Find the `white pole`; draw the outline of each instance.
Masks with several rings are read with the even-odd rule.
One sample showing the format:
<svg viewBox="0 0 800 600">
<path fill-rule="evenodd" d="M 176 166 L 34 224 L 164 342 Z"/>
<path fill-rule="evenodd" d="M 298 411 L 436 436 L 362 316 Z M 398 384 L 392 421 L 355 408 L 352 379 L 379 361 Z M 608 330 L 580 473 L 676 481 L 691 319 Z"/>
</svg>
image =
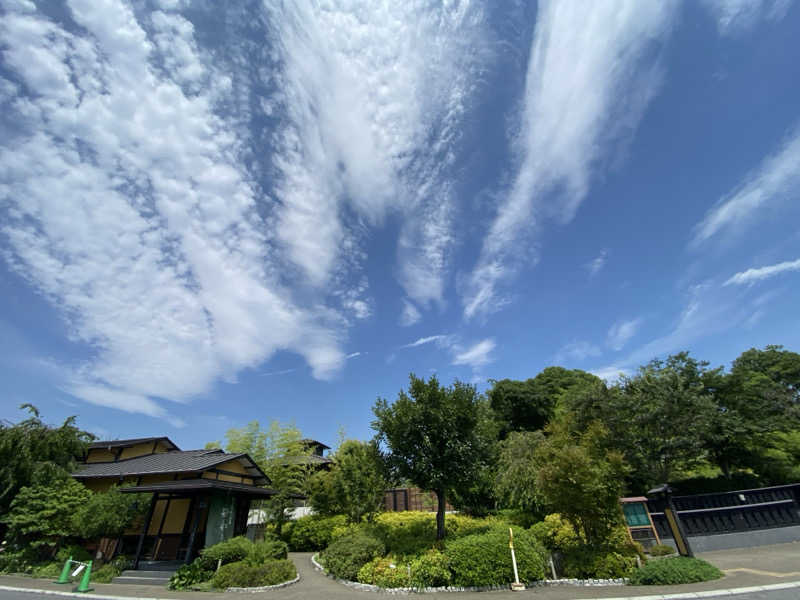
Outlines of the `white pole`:
<svg viewBox="0 0 800 600">
<path fill-rule="evenodd" d="M 509 545 L 511 552 L 512 561 L 515 581 L 511 586 L 512 591 L 520 591 L 525 590 L 525 586 L 521 584 L 519 580 L 518 571 L 513 543 L 513 532 L 511 528 L 509 528 L 509 532 L 510 536 Z"/>
</svg>

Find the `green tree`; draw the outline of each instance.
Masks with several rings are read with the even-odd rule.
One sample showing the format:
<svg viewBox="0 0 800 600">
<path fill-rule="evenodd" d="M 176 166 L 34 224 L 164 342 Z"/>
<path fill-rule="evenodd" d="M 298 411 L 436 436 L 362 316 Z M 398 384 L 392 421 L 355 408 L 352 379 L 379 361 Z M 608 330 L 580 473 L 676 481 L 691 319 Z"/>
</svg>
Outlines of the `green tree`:
<svg viewBox="0 0 800 600">
<path fill-rule="evenodd" d="M 768 345 L 762 350 L 752 348 L 744 352 L 733 362 L 732 373 L 761 373 L 784 388 L 791 397 L 794 404 L 800 403 L 800 354 L 786 350 L 780 345 Z"/>
<path fill-rule="evenodd" d="M 142 494 L 122 493 L 118 487 L 112 487 L 109 491 L 92 493 L 87 501 L 76 514 L 76 534 L 80 537 L 86 539 L 93 539 L 103 537 L 119 537 L 134 523 L 145 516 L 150 502 L 150 494 Z"/>
<path fill-rule="evenodd" d="M 0 515 L 7 513 L 11 503 L 23 487 L 43 483 L 74 471 L 77 459 L 85 455 L 89 443 L 94 439 L 93 435 L 75 426 L 75 417 L 69 417 L 58 427 L 47 425 L 41 420 L 39 411 L 31 404 L 23 404 L 20 408 L 28 411 L 31 416 L 15 425 L 0 421 L 0 474 Z"/>
<path fill-rule="evenodd" d="M 334 464 L 330 471 L 316 473 L 311 479 L 309 499 L 314 510 L 319 514 L 345 514 L 349 523 L 359 523 L 365 519 L 370 520 L 379 510 L 383 503 L 384 493 L 387 486 L 380 453 L 377 444 L 355 440 L 346 440 L 339 447 L 333 457 Z"/>
<path fill-rule="evenodd" d="M 385 444 L 389 452 L 387 459 L 397 474 L 424 489 L 433 491 L 437 498 L 437 539 L 444 539 L 445 504 L 448 495 L 453 490 L 467 486 L 485 462 L 484 447 L 479 435 L 480 399 L 475 387 L 458 381 L 448 387 L 442 386 L 435 376 L 426 381 L 411 374 L 408 392 L 401 390 L 393 405 L 379 398 L 373 408 L 376 419 L 372 423 L 379 441 Z"/>
<path fill-rule="evenodd" d="M 533 432 L 510 432 L 507 438 L 500 443 L 500 447 L 496 485 L 497 494 L 505 506 L 529 513 L 536 514 L 540 512 L 541 499 L 537 493 L 536 481 L 538 474 L 537 464 L 535 460 L 537 448 L 546 440 L 542 431 Z"/>
<path fill-rule="evenodd" d="M 721 380 L 716 394 L 718 409 L 708 439 L 710 458 L 722 470 L 726 477 L 731 477 L 734 468 L 751 468 L 768 473 L 770 478 L 774 478 L 779 470 L 770 464 L 781 455 L 780 447 L 793 438 L 787 436 L 798 424 L 798 387 L 800 383 L 800 354 L 783 350 L 782 346 L 768 346 L 763 350 L 751 349 L 744 352 L 733 362 L 732 371 Z"/>
<path fill-rule="evenodd" d="M 708 369 L 708 363 L 695 360 L 685 351 L 662 360 L 657 359 L 641 367 L 635 375 L 623 378 L 616 386 L 593 385 L 571 396 L 567 402 L 571 407 L 573 427 L 579 431 L 595 420 L 599 420 L 609 432 L 608 442 L 612 448 L 620 451 L 632 469 L 630 481 L 633 488 L 642 491 L 656 483 L 671 481 L 678 473 L 695 467 L 707 458 L 707 443 L 713 420 L 717 415 L 716 393 L 722 369 Z"/>
<path fill-rule="evenodd" d="M 246 452 L 265 473 L 270 481 L 269 486 L 277 492 L 270 499 L 263 502 L 262 507 L 275 526 L 276 533 L 280 535 L 284 524 L 288 518 L 287 511 L 294 507 L 297 500 L 303 497 L 311 470 L 309 458 L 313 450 L 304 444 L 300 430 L 293 425 L 282 426 L 278 421 L 271 422 L 269 429 L 263 431 L 258 421 L 252 421 L 242 428 L 227 430 L 225 451 L 236 453 Z"/>
<path fill-rule="evenodd" d="M 28 551 L 35 560 L 51 558 L 59 546 L 79 536 L 79 521 L 92 494 L 87 488 L 67 475 L 62 475 L 46 485 L 35 485 L 23 487 L 12 501 L 9 512 L 2 520 L 8 525 L 7 539 L 16 547 Z"/>
<path fill-rule="evenodd" d="M 548 436 L 536 445 L 534 452 L 535 488 L 539 500 L 549 512 L 561 514 L 580 534 L 586 545 L 595 548 L 601 547 L 609 540 L 614 529 L 623 523 L 622 511 L 619 503 L 628 469 L 620 452 L 608 450 L 608 433 L 600 423 L 593 423 L 584 432 L 576 433 L 567 419 L 550 425 L 547 430 Z"/>
<path fill-rule="evenodd" d="M 531 431 L 543 429 L 553 417 L 565 394 L 575 389 L 600 381 L 596 376 L 581 370 L 569 370 L 562 367 L 547 367 L 535 377 L 524 381 L 505 379 L 494 382 L 488 393 L 490 404 L 495 413 L 500 424 L 500 438 L 506 437 L 510 431 Z"/>
</svg>

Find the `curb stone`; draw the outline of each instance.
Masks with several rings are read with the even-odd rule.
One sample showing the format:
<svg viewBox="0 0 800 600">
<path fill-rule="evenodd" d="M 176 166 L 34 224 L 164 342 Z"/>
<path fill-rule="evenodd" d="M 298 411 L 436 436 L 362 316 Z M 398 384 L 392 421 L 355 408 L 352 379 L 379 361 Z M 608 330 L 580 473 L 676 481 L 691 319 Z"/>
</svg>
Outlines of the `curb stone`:
<svg viewBox="0 0 800 600">
<path fill-rule="evenodd" d="M 368 584 L 342 579 L 332 575 L 315 559 L 319 554 L 315 554 L 310 557 L 315 570 L 322 572 L 325 576 L 346 586 L 357 590 L 389 594 L 407 595 L 414 593 L 480 592 L 495 591 L 506 591 L 510 590 L 510 585 L 466 586 L 428 587 L 421 588 L 415 587 L 384 588 L 376 585 Z M 570 579 L 542 580 L 524 584 L 529 588 L 539 587 L 560 586 L 588 587 L 593 586 L 625 586 L 628 582 L 628 578 L 620 578 L 616 579 Z"/>
<path fill-rule="evenodd" d="M 255 593 L 278 589 L 290 586 L 300 581 L 301 577 L 299 573 L 294 579 L 277 584 L 267 586 L 251 587 L 232 587 L 226 588 L 225 592 L 246 593 Z"/>
</svg>

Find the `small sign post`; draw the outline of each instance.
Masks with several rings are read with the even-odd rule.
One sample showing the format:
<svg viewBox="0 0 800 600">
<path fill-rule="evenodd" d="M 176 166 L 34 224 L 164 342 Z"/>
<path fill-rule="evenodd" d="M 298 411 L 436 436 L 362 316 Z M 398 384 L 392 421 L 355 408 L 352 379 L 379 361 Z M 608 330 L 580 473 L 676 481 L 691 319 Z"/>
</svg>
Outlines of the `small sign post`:
<svg viewBox="0 0 800 600">
<path fill-rule="evenodd" d="M 519 579 L 517 566 L 514 547 L 513 542 L 513 530 L 509 527 L 509 547 L 511 551 L 512 562 L 513 566 L 514 577 L 515 581 L 511 585 L 512 591 L 521 591 L 525 590 L 525 584 L 520 583 Z"/>
</svg>

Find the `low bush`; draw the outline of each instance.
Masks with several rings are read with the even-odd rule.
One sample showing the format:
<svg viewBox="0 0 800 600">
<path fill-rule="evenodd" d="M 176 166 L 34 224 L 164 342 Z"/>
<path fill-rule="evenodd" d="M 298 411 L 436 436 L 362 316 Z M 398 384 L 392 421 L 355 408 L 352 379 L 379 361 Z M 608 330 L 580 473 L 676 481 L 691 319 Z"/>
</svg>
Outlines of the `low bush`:
<svg viewBox="0 0 800 600">
<path fill-rule="evenodd" d="M 60 562 L 62 567 L 67 559 L 71 558 L 76 561 L 85 562 L 92 560 L 92 556 L 83 546 L 75 544 L 69 544 L 71 545 L 62 546 L 57 552 L 55 556 L 55 561 Z"/>
<path fill-rule="evenodd" d="M 271 560 L 263 564 L 256 566 L 243 561 L 230 563 L 222 566 L 214 575 L 211 580 L 212 586 L 218 589 L 226 589 L 230 587 L 258 587 L 279 584 L 294 579 L 297 574 L 294 565 L 290 560 Z"/>
<path fill-rule="evenodd" d="M 668 545 L 662 544 L 658 544 L 650 547 L 648 551 L 650 555 L 654 557 L 667 556 L 675 553 L 675 549 Z"/>
<path fill-rule="evenodd" d="M 358 581 L 364 583 L 375 585 L 385 588 L 409 587 L 411 583 L 410 567 L 406 564 L 402 564 L 396 557 L 390 556 L 376 558 L 361 567 L 358 573 Z"/>
<path fill-rule="evenodd" d="M 91 576 L 91 581 L 97 583 L 110 583 L 113 579 L 121 574 L 122 570 L 112 563 L 106 563 L 98 568 L 97 570 L 93 570 Z"/>
<path fill-rule="evenodd" d="M 253 547 L 253 542 L 242 536 L 237 536 L 223 541 L 206 548 L 201 551 L 199 559 L 204 568 L 214 570 L 221 560 L 221 565 L 242 561 L 249 555 Z"/>
<path fill-rule="evenodd" d="M 288 555 L 288 547 L 286 543 L 276 538 L 268 538 L 252 544 L 249 551 L 244 560 L 249 563 L 255 565 L 262 564 L 270 560 L 279 559 L 286 559 Z"/>
<path fill-rule="evenodd" d="M 47 579 L 55 578 L 59 577 L 64 565 L 64 562 L 53 561 L 34 566 L 31 570 L 31 574 L 33 577 Z"/>
<path fill-rule="evenodd" d="M 501 585 L 511 583 L 514 579 L 508 542 L 508 531 L 494 530 L 481 534 L 474 534 L 447 542 L 444 553 L 453 574 L 453 584 L 463 586 Z M 546 551 L 532 533 L 523 530 L 515 533 L 515 549 L 520 581 L 527 582 L 543 579 L 545 574 Z"/>
<path fill-rule="evenodd" d="M 323 517 L 311 514 L 285 524 L 283 539 L 288 543 L 289 549 L 296 552 L 322 550 L 332 542 L 332 533 L 335 528 L 345 525 L 346 519 L 344 515 L 338 515 L 330 517 Z"/>
<path fill-rule="evenodd" d="M 722 572 L 712 565 L 703 560 L 686 557 L 676 557 L 657 561 L 653 561 L 633 573 L 630 578 L 630 585 L 672 585 L 692 583 L 713 580 L 722 577 Z"/>
<path fill-rule="evenodd" d="M 452 579 L 452 575 L 447 557 L 439 551 L 435 550 L 431 550 L 426 553 L 414 559 L 410 564 L 411 572 L 411 582 L 414 587 L 437 587 L 450 585 Z"/>
<path fill-rule="evenodd" d="M 612 578 L 627 577 L 636 566 L 636 557 L 645 558 L 641 544 L 631 542 L 625 529 L 621 526 L 613 530 L 609 538 L 599 547 L 587 547 L 582 536 L 577 533 L 572 525 L 558 514 L 546 515 L 544 520 L 531 527 L 531 532 L 550 551 L 560 556 L 560 575 L 570 578 Z"/>
<path fill-rule="evenodd" d="M 173 590 L 183 590 L 190 589 L 194 586 L 209 580 L 214 575 L 214 571 L 206 567 L 204 563 L 197 559 L 190 564 L 179 567 L 169 580 L 168 589 Z"/>
<path fill-rule="evenodd" d="M 434 513 L 414 511 L 380 513 L 375 519 L 373 524 L 362 524 L 360 529 L 378 538 L 385 544 L 388 552 L 401 556 L 415 556 L 437 545 L 436 534 L 436 517 Z M 507 528 L 508 523 L 499 518 L 477 518 L 464 515 L 447 515 L 445 520 L 446 538 L 452 539 L 496 529 Z"/>
<path fill-rule="evenodd" d="M 385 546 L 380 540 L 362 533 L 341 537 L 335 541 L 322 553 L 321 557 L 327 570 L 334 576 L 348 580 L 356 580 L 360 569 L 366 564 L 376 558 L 381 557 L 385 554 Z"/>
<path fill-rule="evenodd" d="M 563 577 L 584 579 L 593 578 L 600 578 L 607 579 L 614 578 L 627 577 L 637 568 L 636 553 L 627 553 L 605 549 L 597 550 L 583 547 L 578 549 L 574 549 L 563 556 L 562 563 Z"/>
</svg>

